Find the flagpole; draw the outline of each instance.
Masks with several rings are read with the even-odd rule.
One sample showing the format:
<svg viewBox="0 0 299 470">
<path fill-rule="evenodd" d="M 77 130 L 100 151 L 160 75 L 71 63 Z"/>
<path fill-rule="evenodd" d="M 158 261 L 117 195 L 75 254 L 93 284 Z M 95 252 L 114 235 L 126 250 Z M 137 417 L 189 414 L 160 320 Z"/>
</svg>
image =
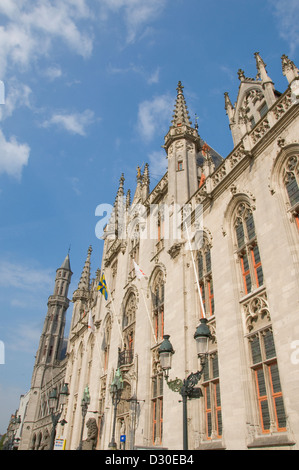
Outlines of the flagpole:
<svg viewBox="0 0 299 470">
<path fill-rule="evenodd" d="M 187 235 L 189 247 L 191 254 L 192 262 L 196 280 L 198 290 L 200 301 L 201 307 L 203 314 L 204 318 L 206 318 L 205 310 L 204 308 L 201 291 L 200 289 L 198 277 L 195 264 L 193 253 L 191 245 L 187 224 L 185 221 L 185 224 Z"/>
<path fill-rule="evenodd" d="M 141 291 L 143 299 L 147 313 L 150 324 L 154 338 L 154 339 L 157 345 L 157 341 L 153 326 L 150 314 L 148 310 L 147 304 L 144 296 L 143 289 L 141 286 Z M 135 273 L 135 274 L 138 280 L 141 281 L 142 278 L 146 276 L 145 275 L 144 273 L 137 264 L 133 258 Z"/>
<path fill-rule="evenodd" d="M 157 345 L 157 341 L 153 326 L 150 316 L 146 302 L 143 291 L 143 289 L 141 286 L 141 290 L 140 288 L 142 295 L 143 299 L 146 309 L 148 317 L 152 331 L 155 342 Z"/>
<path fill-rule="evenodd" d="M 122 333 L 120 328 L 119 319 L 118 315 L 116 313 L 113 298 L 111 292 L 109 291 L 108 290 L 106 282 L 104 280 L 105 284 L 105 288 L 108 298 L 110 295 L 111 299 L 112 309 L 118 325 L 118 328 L 121 340 L 122 348 L 124 347 L 124 343 Z M 101 280 L 103 277 L 104 273 L 102 273 Z M 102 295 L 105 295 L 102 293 L 101 291 Z M 106 298 L 105 299 L 107 302 Z M 109 296 L 108 295 L 109 292 Z M 98 289 L 99 291 L 99 288 Z"/>
<path fill-rule="evenodd" d="M 123 337 L 120 327 L 119 321 L 119 317 L 116 313 L 114 303 L 113 298 L 110 291 L 109 292 L 111 299 L 112 308 L 114 315 L 115 315 L 118 326 L 119 333 L 121 340 L 122 348 L 124 348 L 124 344 Z M 106 289 L 108 293 L 108 289 L 106 287 Z"/>
</svg>

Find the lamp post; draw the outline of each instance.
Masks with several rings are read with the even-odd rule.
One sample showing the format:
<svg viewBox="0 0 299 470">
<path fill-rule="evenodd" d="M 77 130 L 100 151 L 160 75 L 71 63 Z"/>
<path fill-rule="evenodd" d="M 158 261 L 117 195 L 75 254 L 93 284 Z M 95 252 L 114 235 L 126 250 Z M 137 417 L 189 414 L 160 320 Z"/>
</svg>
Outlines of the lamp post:
<svg viewBox="0 0 299 470">
<path fill-rule="evenodd" d="M 211 335 L 206 318 L 202 318 L 199 325 L 196 330 L 194 337 L 196 341 L 198 358 L 200 359 L 201 369 L 195 373 L 191 373 L 188 377 L 183 380 L 176 378 L 175 380 L 169 381 L 169 371 L 171 368 L 172 357 L 175 352 L 169 339 L 170 335 L 164 335 L 164 339 L 158 350 L 161 365 L 167 384 L 171 390 L 181 394 L 183 405 L 183 450 L 188 450 L 188 434 L 187 411 L 187 398 L 199 398 L 202 396 L 202 392 L 200 388 L 196 388 L 195 386 L 201 378 L 205 365 L 208 352 L 208 342 Z"/>
<path fill-rule="evenodd" d="M 49 399 L 49 406 L 51 411 L 52 427 L 50 445 L 50 450 L 54 449 L 55 438 L 56 432 L 56 428 L 62 413 L 64 405 L 66 404 L 67 398 L 69 394 L 68 388 L 68 384 L 64 384 L 58 397 L 57 392 L 57 388 L 55 387 L 50 394 Z M 58 404 L 60 409 L 57 411 L 57 406 Z"/>
<path fill-rule="evenodd" d="M 112 431 L 112 435 L 111 440 L 108 446 L 109 450 L 115 450 L 117 449 L 117 445 L 115 439 L 115 432 L 116 420 L 117 406 L 120 401 L 121 394 L 123 389 L 123 381 L 121 373 L 119 369 L 120 368 L 118 368 L 115 374 L 115 376 L 110 386 L 110 391 L 112 399 L 112 403 L 114 407 L 113 426 Z"/>
<path fill-rule="evenodd" d="M 87 385 L 84 390 L 83 397 L 81 402 L 82 416 L 82 423 L 81 430 L 80 443 L 78 449 L 78 450 L 82 450 L 83 444 L 83 436 L 85 420 L 88 408 L 88 406 L 90 403 L 90 398 L 89 389 L 88 385 Z"/>
</svg>

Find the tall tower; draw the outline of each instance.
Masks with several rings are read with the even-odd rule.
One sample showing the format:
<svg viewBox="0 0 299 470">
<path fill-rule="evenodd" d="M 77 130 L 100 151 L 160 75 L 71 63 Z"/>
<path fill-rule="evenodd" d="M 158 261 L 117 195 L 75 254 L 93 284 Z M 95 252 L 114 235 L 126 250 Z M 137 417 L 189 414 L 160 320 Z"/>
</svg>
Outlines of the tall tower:
<svg viewBox="0 0 299 470">
<path fill-rule="evenodd" d="M 68 254 L 65 259 L 60 268 L 57 269 L 55 281 L 54 292 L 48 299 L 48 311 L 45 320 L 42 334 L 40 340 L 39 348 L 37 353 L 35 366 L 42 364 L 53 365 L 55 361 L 60 359 L 63 345 L 66 314 L 69 305 L 68 292 L 72 274 L 70 266 L 70 259 Z"/>
<path fill-rule="evenodd" d="M 174 202 L 181 205 L 185 203 L 198 188 L 198 179 L 196 157 L 200 147 L 200 138 L 196 128 L 192 126 L 183 92 L 183 86 L 179 80 L 177 90 L 177 95 L 172 123 L 170 127 L 169 131 L 165 137 L 165 142 L 164 147 L 166 151 L 168 160 L 168 185 L 169 203 Z"/>
<path fill-rule="evenodd" d="M 72 275 L 70 264 L 69 253 L 56 273 L 54 292 L 48 299 L 48 309 L 44 324 L 43 330 L 41 335 L 32 376 L 30 394 L 23 425 L 22 437 L 19 448 L 21 450 L 26 450 L 30 448 L 35 427 L 41 408 L 41 400 L 45 387 L 49 387 L 56 375 L 60 374 L 62 380 L 65 363 L 61 354 L 64 342 L 64 333 L 66 314 L 67 309 L 69 305 L 69 300 L 67 297 Z M 51 421 L 50 417 L 45 417 L 44 425 L 48 425 Z"/>
</svg>

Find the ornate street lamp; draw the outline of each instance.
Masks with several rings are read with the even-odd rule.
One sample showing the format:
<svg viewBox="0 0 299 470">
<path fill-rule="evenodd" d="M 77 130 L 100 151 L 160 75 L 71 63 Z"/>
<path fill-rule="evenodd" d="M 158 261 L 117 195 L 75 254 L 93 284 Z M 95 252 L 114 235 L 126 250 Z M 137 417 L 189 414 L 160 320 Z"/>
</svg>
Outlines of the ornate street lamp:
<svg viewBox="0 0 299 470">
<path fill-rule="evenodd" d="M 112 399 L 112 403 L 114 407 L 113 427 L 111 440 L 108 446 L 109 450 L 115 450 L 117 449 L 117 445 L 115 439 L 116 413 L 117 415 L 117 406 L 120 401 L 121 395 L 123 388 L 123 381 L 121 373 L 119 369 L 120 368 L 118 368 L 115 374 L 115 376 L 110 386 L 110 391 Z"/>
<path fill-rule="evenodd" d="M 68 388 L 68 384 L 64 384 L 62 388 L 58 398 L 57 392 L 57 388 L 55 387 L 50 394 L 49 399 L 49 405 L 51 413 L 52 424 L 52 428 L 50 444 L 50 450 L 54 449 L 55 438 L 56 432 L 56 428 L 62 413 L 64 405 L 66 404 L 67 398 L 69 394 Z M 60 409 L 57 409 L 58 404 Z"/>
<path fill-rule="evenodd" d="M 196 330 L 194 337 L 196 341 L 198 358 L 200 359 L 201 369 L 195 373 L 191 373 L 187 378 L 183 380 L 176 378 L 175 380 L 169 381 L 169 370 L 171 369 L 172 357 L 175 352 L 169 340 L 170 336 L 168 335 L 164 335 L 164 339 L 158 350 L 161 365 L 167 384 L 172 391 L 178 392 L 182 396 L 183 408 L 183 449 L 188 451 L 188 435 L 187 412 L 187 398 L 199 398 L 203 395 L 201 389 L 195 387 L 202 375 L 208 353 L 208 342 L 211 335 L 206 318 L 202 318 L 199 325 Z"/>
<path fill-rule="evenodd" d="M 90 404 L 90 398 L 89 389 L 88 385 L 87 385 L 84 390 L 83 397 L 81 402 L 82 416 L 82 423 L 81 430 L 80 443 L 78 449 L 78 450 L 82 450 L 83 442 L 83 434 L 85 422 L 85 420 L 89 404 Z"/>
</svg>

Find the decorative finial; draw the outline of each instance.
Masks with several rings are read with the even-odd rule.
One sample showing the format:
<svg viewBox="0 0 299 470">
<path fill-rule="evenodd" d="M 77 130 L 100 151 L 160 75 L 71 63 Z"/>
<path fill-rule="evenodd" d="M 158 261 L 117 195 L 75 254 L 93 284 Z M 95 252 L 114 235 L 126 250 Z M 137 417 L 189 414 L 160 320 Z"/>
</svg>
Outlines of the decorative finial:
<svg viewBox="0 0 299 470">
<path fill-rule="evenodd" d="M 181 81 L 178 82 L 178 87 L 177 88 L 178 94 L 183 92 L 183 88 L 184 88 L 182 85 Z"/>
<path fill-rule="evenodd" d="M 239 80 L 243 81 L 245 79 L 245 75 L 243 70 L 241 69 L 239 69 L 238 72 L 238 76 Z"/>
</svg>

